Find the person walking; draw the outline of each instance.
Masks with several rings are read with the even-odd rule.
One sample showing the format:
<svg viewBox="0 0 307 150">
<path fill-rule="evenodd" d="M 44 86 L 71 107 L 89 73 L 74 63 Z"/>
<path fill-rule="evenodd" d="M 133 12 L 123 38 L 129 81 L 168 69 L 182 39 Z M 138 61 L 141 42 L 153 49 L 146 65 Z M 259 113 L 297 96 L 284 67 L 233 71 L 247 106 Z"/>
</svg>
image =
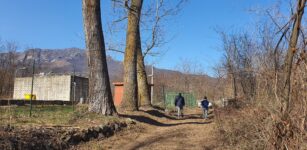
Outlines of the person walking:
<svg viewBox="0 0 307 150">
<path fill-rule="evenodd" d="M 184 98 L 181 94 L 180 92 L 175 98 L 175 104 L 177 111 L 177 116 L 178 118 L 183 117 L 183 112 L 182 112 L 184 105 L 185 107 L 185 102 Z"/>
<path fill-rule="evenodd" d="M 206 119 L 208 118 L 209 102 L 206 96 L 203 97 L 205 98 L 201 101 L 201 105 L 203 110 L 203 118 Z"/>
</svg>

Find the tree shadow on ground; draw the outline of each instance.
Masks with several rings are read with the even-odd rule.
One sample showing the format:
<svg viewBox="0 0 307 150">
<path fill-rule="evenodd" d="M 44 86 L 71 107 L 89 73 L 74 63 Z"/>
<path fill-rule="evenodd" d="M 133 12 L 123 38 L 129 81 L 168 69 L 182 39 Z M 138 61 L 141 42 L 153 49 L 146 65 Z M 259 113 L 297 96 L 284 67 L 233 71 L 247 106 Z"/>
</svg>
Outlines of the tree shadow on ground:
<svg viewBox="0 0 307 150">
<path fill-rule="evenodd" d="M 149 117 L 144 116 L 140 115 L 132 115 L 122 114 L 119 116 L 132 119 L 136 121 L 152 125 L 164 127 L 175 126 L 179 125 L 192 124 L 208 124 L 212 122 L 213 121 L 201 122 L 190 122 L 174 123 L 170 124 L 162 123 Z"/>
<path fill-rule="evenodd" d="M 199 120 L 203 119 L 202 116 L 202 114 L 191 114 L 185 115 L 183 116 L 185 117 L 181 118 L 178 119 L 176 115 L 178 114 L 176 113 L 170 113 L 170 115 L 167 115 L 157 110 L 147 110 L 145 111 L 141 110 L 141 111 L 149 114 L 153 116 L 161 118 L 165 118 L 173 120 L 179 120 L 194 119 L 201 119 Z"/>
<path fill-rule="evenodd" d="M 147 110 L 145 111 L 141 110 L 141 111 L 149 114 L 156 117 L 163 118 L 163 117 L 169 119 L 176 120 L 176 118 L 171 116 L 169 116 L 157 110 Z"/>
<path fill-rule="evenodd" d="M 164 111 L 166 109 L 159 106 L 152 106 L 153 108 L 157 110 Z"/>
<path fill-rule="evenodd" d="M 173 120 L 183 120 L 191 119 L 195 120 L 196 119 L 203 120 L 203 114 L 187 114 L 182 117 L 184 118 L 180 118 L 178 119 L 177 117 L 177 113 L 170 113 L 170 116 L 172 116 L 172 118 L 176 118 Z M 212 114 L 208 114 L 208 119 L 213 119 L 214 117 L 215 116 L 211 113 Z"/>
<path fill-rule="evenodd" d="M 129 148 L 129 150 L 133 150 L 143 148 L 154 143 L 158 143 L 157 142 L 166 140 L 173 137 L 184 137 L 185 135 L 179 132 L 170 132 L 172 133 L 159 134 L 161 135 L 154 136 L 135 145 L 131 148 Z"/>
</svg>

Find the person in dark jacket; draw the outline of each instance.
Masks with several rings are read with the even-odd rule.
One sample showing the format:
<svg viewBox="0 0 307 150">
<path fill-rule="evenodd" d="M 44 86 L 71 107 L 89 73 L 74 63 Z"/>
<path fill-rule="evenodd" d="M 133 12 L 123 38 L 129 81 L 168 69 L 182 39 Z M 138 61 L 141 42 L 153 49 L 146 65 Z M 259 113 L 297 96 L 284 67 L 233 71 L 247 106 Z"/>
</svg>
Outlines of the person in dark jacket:
<svg viewBox="0 0 307 150">
<path fill-rule="evenodd" d="M 208 118 L 209 102 L 206 96 L 203 97 L 205 98 L 201 101 L 201 105 L 203 110 L 203 118 L 206 119 Z"/>
<path fill-rule="evenodd" d="M 176 107 L 177 111 L 177 116 L 178 118 L 183 117 L 183 113 L 182 110 L 185 105 L 185 101 L 183 96 L 182 96 L 180 92 L 175 98 L 175 103 L 174 103 Z"/>
</svg>

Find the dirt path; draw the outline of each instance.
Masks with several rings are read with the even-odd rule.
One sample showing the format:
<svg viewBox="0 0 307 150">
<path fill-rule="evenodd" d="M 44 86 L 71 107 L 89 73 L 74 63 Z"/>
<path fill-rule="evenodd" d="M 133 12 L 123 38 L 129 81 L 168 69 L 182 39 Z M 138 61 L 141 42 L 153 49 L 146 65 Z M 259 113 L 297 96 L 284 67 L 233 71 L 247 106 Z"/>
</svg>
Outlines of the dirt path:
<svg viewBox="0 0 307 150">
<path fill-rule="evenodd" d="M 211 119 L 205 120 L 201 118 L 201 109 L 195 109 L 193 110 L 185 110 L 185 117 L 182 119 L 176 119 L 173 114 L 169 115 L 165 115 L 163 111 L 155 110 L 144 110 L 140 112 L 135 112 L 128 115 L 123 115 L 123 117 L 127 117 L 134 120 L 138 123 L 122 132 L 116 134 L 112 137 L 104 140 L 98 141 L 93 141 L 79 145 L 71 149 L 123 149 L 127 150 L 142 149 L 165 149 L 169 150 L 174 149 L 191 149 L 195 150 L 214 149 L 214 127 L 213 116 L 211 113 Z"/>
</svg>

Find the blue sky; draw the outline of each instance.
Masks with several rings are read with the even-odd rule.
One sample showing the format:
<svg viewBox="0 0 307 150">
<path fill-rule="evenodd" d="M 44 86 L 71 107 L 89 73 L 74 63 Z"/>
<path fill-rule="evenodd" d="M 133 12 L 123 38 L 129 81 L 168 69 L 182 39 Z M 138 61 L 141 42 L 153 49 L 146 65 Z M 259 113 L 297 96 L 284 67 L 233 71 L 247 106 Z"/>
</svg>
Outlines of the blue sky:
<svg viewBox="0 0 307 150">
<path fill-rule="evenodd" d="M 219 37 L 215 30 L 216 28 L 220 28 L 224 30 L 248 30 L 257 20 L 257 15 L 249 12 L 249 8 L 262 8 L 269 7 L 279 0 L 190 0 L 186 5 L 181 13 L 172 20 L 165 28 L 167 34 L 165 39 L 172 39 L 168 43 L 159 49 L 165 53 L 162 57 L 152 58 L 147 58 L 147 63 L 154 63 L 158 68 L 173 69 L 177 65 L 181 63 L 182 59 L 187 59 L 202 65 L 205 72 L 210 75 L 214 75 L 212 67 L 218 63 L 221 57 L 220 47 L 221 45 Z M 2 40 L 15 41 L 19 44 L 20 49 L 24 49 L 29 47 L 44 48 L 66 48 L 73 47 L 84 48 L 85 43 L 83 37 L 82 11 L 81 6 L 81 0 L 0 0 L 0 36 Z M 102 17 L 104 24 L 109 21 L 111 8 L 110 0 L 102 0 Z M 121 54 L 110 54 L 120 61 L 122 58 Z M 110 42 L 107 35 L 105 41 Z"/>
</svg>

